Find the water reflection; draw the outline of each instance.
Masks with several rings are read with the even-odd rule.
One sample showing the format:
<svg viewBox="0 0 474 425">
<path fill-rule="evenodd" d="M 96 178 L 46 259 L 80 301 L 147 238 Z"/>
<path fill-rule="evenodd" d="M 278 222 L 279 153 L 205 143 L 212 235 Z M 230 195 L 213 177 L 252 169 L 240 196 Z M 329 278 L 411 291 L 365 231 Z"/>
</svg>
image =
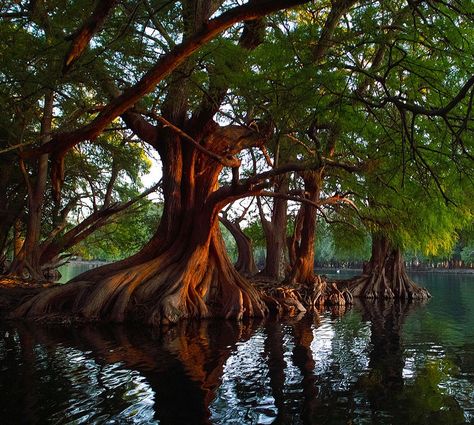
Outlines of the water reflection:
<svg viewBox="0 0 474 425">
<path fill-rule="evenodd" d="M 1 405 L 1 418 L 11 418 L 11 423 L 18 423 L 17 412 L 25 412 L 24 423 L 102 423 L 108 421 L 140 423 L 209 423 L 210 412 L 209 407 L 222 377 L 225 362 L 239 339 L 249 339 L 251 326 L 238 326 L 225 322 L 210 322 L 176 327 L 163 334 L 154 334 L 151 330 L 117 326 L 109 327 L 49 328 L 26 325 L 1 330 L 4 338 L 0 348 L 2 369 L 2 391 L 9 382 L 7 399 L 3 398 Z"/>
<path fill-rule="evenodd" d="M 473 422 L 474 346 L 469 340 L 460 345 L 444 344 L 442 329 L 436 336 L 434 324 L 416 323 L 412 320 L 434 313 L 427 307 L 396 303 L 358 303 L 345 315 L 329 312 L 282 321 L 250 322 L 242 324 L 220 321 L 181 325 L 161 333 L 145 328 L 118 326 L 44 327 L 30 324 L 0 325 L 1 423 L 58 423 L 263 424 L 456 424 Z M 453 341 L 462 341 L 457 335 Z"/>
</svg>

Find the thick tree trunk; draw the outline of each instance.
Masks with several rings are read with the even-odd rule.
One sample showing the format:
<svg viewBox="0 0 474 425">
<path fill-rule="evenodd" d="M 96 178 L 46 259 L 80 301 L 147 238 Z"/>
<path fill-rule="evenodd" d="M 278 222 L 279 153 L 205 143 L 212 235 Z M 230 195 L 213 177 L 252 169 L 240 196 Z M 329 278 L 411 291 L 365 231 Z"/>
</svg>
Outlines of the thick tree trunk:
<svg viewBox="0 0 474 425">
<path fill-rule="evenodd" d="M 369 263 L 365 265 L 363 273 L 360 277 L 348 281 L 348 289 L 354 297 L 371 298 L 389 298 L 415 300 L 421 300 L 429 298 L 430 294 L 426 289 L 415 284 L 409 277 L 406 271 L 402 253 L 399 248 L 395 248 L 386 237 L 380 234 L 374 234 L 372 238 L 372 254 Z"/>
<path fill-rule="evenodd" d="M 225 164 L 237 170 L 241 162 L 233 156 L 245 148 L 262 145 L 265 141 L 259 134 L 248 128 L 232 126 L 220 127 L 212 120 L 224 98 L 227 88 L 220 76 L 209 75 L 210 93 L 206 93 L 197 111 L 193 113 L 189 110 L 189 74 L 193 68 L 193 59 L 187 60 L 192 44 L 208 40 L 226 25 L 216 19 L 208 20 L 220 3 L 207 0 L 183 2 L 183 21 L 186 40 L 182 47 L 153 68 L 141 82 L 116 98 L 93 123 L 74 135 L 76 140 L 67 139 L 70 147 L 85 135 L 98 134 L 112 115 L 122 114 L 153 85 L 173 70 L 168 82 L 168 92 L 161 109 L 160 124 L 155 127 L 135 114 L 125 114 L 124 119 L 134 132 L 158 150 L 163 164 L 163 182 L 164 208 L 160 225 L 154 237 L 139 253 L 122 261 L 81 275 L 65 286 L 52 289 L 20 306 L 14 314 L 18 316 L 43 317 L 48 314 L 67 313 L 88 320 L 98 319 L 120 321 L 131 319 L 152 324 L 165 324 L 187 318 L 219 317 L 240 319 L 245 316 L 265 316 L 267 309 L 259 294 L 234 268 L 227 257 L 218 226 L 218 211 L 236 196 L 232 191 L 216 194 L 219 174 Z M 242 48 L 252 48 L 259 44 L 249 40 L 253 38 L 247 22 L 241 36 Z M 258 1 L 259 7 L 250 1 L 250 6 L 261 12 L 265 9 Z M 237 187 L 239 173 L 235 173 L 232 188 Z M 256 20 L 264 14 L 254 13 L 247 18 Z M 216 26 L 212 34 L 208 30 L 211 24 Z M 202 36 L 203 31 L 210 36 Z"/>
<path fill-rule="evenodd" d="M 324 170 L 321 169 L 316 171 L 310 171 L 302 173 L 304 184 L 306 198 L 313 204 L 306 203 L 301 205 L 296 220 L 294 233 L 289 242 L 290 259 L 292 259 L 290 271 L 286 280 L 290 285 L 299 287 L 300 295 L 305 305 L 312 306 L 316 309 L 325 306 L 344 306 L 348 304 L 352 304 L 352 296 L 345 290 L 341 291 L 335 284 L 329 284 L 319 276 L 314 273 L 314 247 L 316 235 L 317 215 L 317 209 L 314 204 L 319 204 Z"/>
<path fill-rule="evenodd" d="M 234 266 L 238 272 L 245 276 L 253 276 L 258 272 L 253 253 L 252 240 L 243 232 L 238 223 L 234 223 L 224 217 L 220 217 L 221 223 L 229 230 L 237 244 L 238 256 L 237 260 Z"/>
<path fill-rule="evenodd" d="M 175 323 L 181 319 L 215 317 L 240 319 L 244 317 L 262 317 L 268 311 L 258 292 L 235 269 L 228 259 L 218 224 L 218 213 L 222 205 L 216 203 L 212 195 L 217 188 L 217 181 L 222 165 L 204 153 L 199 152 L 189 143 L 168 131 L 160 151 L 164 166 L 163 186 L 165 201 L 162 220 L 155 236 L 139 253 L 123 261 L 94 270 L 77 277 L 69 284 L 49 290 L 22 305 L 14 314 L 18 316 L 43 317 L 51 314 L 69 314 L 87 320 L 108 320 L 121 322 L 128 319 L 153 324 Z M 215 129 L 204 143 L 217 152 L 237 153 L 248 143 L 256 143 L 255 133 L 249 129 L 237 127 Z"/>
</svg>

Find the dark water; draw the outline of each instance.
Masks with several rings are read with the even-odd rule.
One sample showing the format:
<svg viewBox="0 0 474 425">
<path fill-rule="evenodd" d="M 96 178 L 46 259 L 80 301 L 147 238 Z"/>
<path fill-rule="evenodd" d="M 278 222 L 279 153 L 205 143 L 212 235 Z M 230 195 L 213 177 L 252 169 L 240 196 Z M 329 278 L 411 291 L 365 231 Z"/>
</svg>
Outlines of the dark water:
<svg viewBox="0 0 474 425">
<path fill-rule="evenodd" d="M 210 322 L 179 326 L 161 334 L 150 329 L 124 326 L 41 327 L 30 324 L 0 324 L 0 424 L 158 423 L 165 424 L 425 424 L 451 424 L 474 423 L 474 275 L 419 275 L 415 277 L 431 290 L 434 298 L 421 307 L 401 304 L 359 304 L 342 317 L 329 312 L 313 317 L 283 321 L 251 322 L 239 325 L 225 322 Z"/>
</svg>

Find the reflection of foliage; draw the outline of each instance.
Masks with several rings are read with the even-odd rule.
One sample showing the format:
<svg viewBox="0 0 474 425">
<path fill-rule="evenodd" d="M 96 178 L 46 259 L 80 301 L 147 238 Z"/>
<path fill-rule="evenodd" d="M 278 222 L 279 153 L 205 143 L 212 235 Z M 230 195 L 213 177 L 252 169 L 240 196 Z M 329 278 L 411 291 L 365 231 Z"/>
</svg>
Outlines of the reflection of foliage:
<svg viewBox="0 0 474 425">
<path fill-rule="evenodd" d="M 410 383 L 400 387 L 395 392 L 393 387 L 387 392 L 386 371 L 379 369 L 373 369 L 359 381 L 358 388 L 365 390 L 377 411 L 383 416 L 389 415 L 393 420 L 388 423 L 405 424 L 459 424 L 464 423 L 464 417 L 463 410 L 454 396 L 449 393 L 447 384 L 458 371 L 452 362 L 445 359 L 432 359 L 426 362 L 424 366 L 418 369 L 415 379 Z"/>
<path fill-rule="evenodd" d="M 459 405 L 455 398 L 448 394 L 446 387 L 442 384 L 449 380 L 452 375 L 457 373 L 457 368 L 448 359 L 431 360 L 418 372 L 413 384 L 406 386 L 397 398 L 398 404 L 405 407 L 400 412 L 400 422 L 404 423 L 423 424 L 459 424 L 464 422 L 463 410 Z"/>
<path fill-rule="evenodd" d="M 456 322 L 448 317 L 436 315 L 424 310 L 416 313 L 411 320 L 408 320 L 404 328 L 404 333 L 410 334 L 416 331 L 416 334 L 422 333 L 427 340 L 441 341 L 445 344 L 448 343 L 452 345 L 463 345 L 465 342 L 465 336 L 460 328 L 456 326 Z"/>
</svg>

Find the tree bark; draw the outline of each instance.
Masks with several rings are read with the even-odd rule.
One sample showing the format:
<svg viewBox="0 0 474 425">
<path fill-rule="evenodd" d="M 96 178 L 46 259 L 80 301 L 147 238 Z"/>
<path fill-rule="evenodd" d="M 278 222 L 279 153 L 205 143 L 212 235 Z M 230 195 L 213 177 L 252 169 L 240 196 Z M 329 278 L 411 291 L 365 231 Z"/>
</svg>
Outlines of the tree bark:
<svg viewBox="0 0 474 425">
<path fill-rule="evenodd" d="M 67 285 L 49 290 L 19 307 L 14 316 L 44 317 L 49 314 L 69 314 L 87 320 L 109 320 L 121 322 L 127 319 L 154 324 L 174 323 L 185 318 L 223 317 L 237 319 L 264 316 L 268 310 L 258 292 L 236 271 L 228 259 L 218 226 L 218 212 L 230 201 L 236 198 L 237 180 L 232 186 L 229 194 L 218 193 L 218 177 L 224 163 L 236 169 L 241 164 L 235 155 L 243 149 L 262 145 L 265 141 L 259 134 L 248 128 L 236 126 L 219 127 L 212 119 L 223 100 L 224 87 L 218 86 L 216 103 L 205 102 L 194 112 L 189 110 L 189 94 L 186 88 L 189 81 L 179 71 L 192 69 L 193 60 L 188 57 L 201 46 L 234 23 L 244 20 L 256 20 L 275 10 L 299 4 L 298 0 L 248 2 L 211 20 L 212 6 L 209 0 L 186 2 L 183 8 L 185 40 L 162 58 L 134 85 L 110 102 L 91 123 L 72 133 L 57 133 L 54 144 L 37 149 L 36 153 L 54 151 L 58 153 L 52 174 L 53 190 L 59 192 L 62 176 L 62 158 L 65 151 L 80 141 L 98 135 L 113 118 L 124 113 L 170 73 L 167 96 L 161 108 L 161 124 L 154 128 L 141 117 L 128 115 L 127 125 L 136 133 L 146 137 L 146 142 L 157 149 L 163 163 L 163 182 L 164 210 L 158 230 L 150 242 L 138 253 L 122 261 L 80 275 Z M 210 88 L 215 76 L 210 74 Z M 58 141 L 67 134 L 67 140 Z M 243 31 L 242 38 L 248 39 Z"/>
<path fill-rule="evenodd" d="M 291 269 L 287 280 L 293 284 L 297 283 L 305 285 L 313 285 L 316 277 L 314 271 L 314 248 L 317 217 L 317 209 L 314 205 L 306 204 L 302 204 L 298 213 L 291 245 L 293 261 L 291 263 Z M 309 200 L 315 203 L 319 201 L 322 182 L 322 169 L 315 171 L 309 171 L 302 174 L 306 197 Z"/>
<path fill-rule="evenodd" d="M 34 183 L 32 183 L 26 170 L 24 170 L 24 175 L 28 189 L 28 209 L 25 240 L 19 253 L 15 257 L 10 270 L 10 274 L 22 277 L 27 276 L 35 280 L 44 280 L 40 264 L 40 251 L 39 247 L 41 235 L 42 212 L 47 183 L 49 154 L 42 154 L 38 159 L 36 166 L 36 177 Z M 53 114 L 54 94 L 50 89 L 46 94 L 44 100 L 43 114 L 41 122 L 41 144 L 47 143 L 51 136 Z"/>
<path fill-rule="evenodd" d="M 266 255 L 265 266 L 260 275 L 280 281 L 285 277 L 286 261 L 285 255 L 286 239 L 287 213 L 287 208 L 288 200 L 281 198 L 275 198 L 273 206 L 271 221 L 265 220 L 260 201 L 259 206 L 266 243 Z M 280 176 L 275 185 L 275 192 L 282 193 L 287 193 L 289 186 L 288 176 Z"/>
<path fill-rule="evenodd" d="M 393 246 L 389 239 L 381 234 L 377 233 L 372 235 L 372 253 L 370 261 L 364 267 L 363 274 L 359 277 L 348 281 L 348 289 L 354 297 L 369 298 L 389 298 L 413 300 L 423 300 L 429 298 L 430 294 L 426 289 L 415 284 L 409 277 L 407 273 L 401 250 Z"/>
<path fill-rule="evenodd" d="M 218 186 L 218 177 L 223 165 L 194 148 L 189 142 L 167 129 L 163 133 L 163 142 L 160 152 L 164 169 L 163 177 L 164 209 L 159 228 L 150 242 L 137 254 L 120 262 L 84 273 L 66 285 L 48 290 L 19 307 L 14 314 L 18 316 L 43 317 L 53 314 L 71 314 L 84 320 L 108 320 L 115 321 L 134 320 L 155 325 L 173 323 L 185 318 L 217 317 L 239 319 L 243 317 L 263 317 L 268 310 L 257 292 L 234 268 L 228 259 L 218 225 L 218 213 L 223 205 L 215 202 L 212 195 Z M 245 147 L 263 142 L 258 134 L 247 128 L 230 126 L 214 129 L 201 144 L 217 153 L 234 155 Z"/>
<path fill-rule="evenodd" d="M 235 269 L 244 276 L 253 276 L 258 272 L 253 253 L 252 241 L 242 230 L 239 224 L 231 221 L 224 217 L 219 217 L 221 222 L 230 232 L 235 240 L 237 245 L 238 255 L 237 261 L 234 265 Z"/>
</svg>

